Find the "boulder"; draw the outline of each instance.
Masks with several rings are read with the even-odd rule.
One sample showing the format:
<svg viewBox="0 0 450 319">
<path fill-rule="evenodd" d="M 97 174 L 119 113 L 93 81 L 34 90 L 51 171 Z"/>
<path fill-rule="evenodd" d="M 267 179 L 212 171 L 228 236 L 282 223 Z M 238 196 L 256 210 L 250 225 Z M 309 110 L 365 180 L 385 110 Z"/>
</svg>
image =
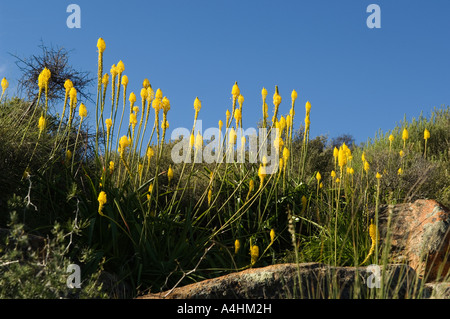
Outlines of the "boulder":
<svg viewBox="0 0 450 319">
<path fill-rule="evenodd" d="M 369 298 L 377 296 L 383 298 L 398 298 L 417 297 L 421 291 L 421 281 L 416 275 L 413 269 L 406 265 L 387 265 L 385 269 L 379 269 L 378 273 L 373 265 L 365 267 L 335 267 L 317 263 L 280 264 L 259 268 L 253 268 L 238 272 L 176 288 L 164 292 L 148 294 L 138 298 L 141 299 L 262 299 L 281 299 L 292 298 L 311 299 L 334 298 L 346 299 L 357 298 Z"/>
<path fill-rule="evenodd" d="M 405 262 L 427 281 L 434 281 L 444 277 L 449 274 L 450 264 L 450 210 L 440 204 L 434 200 L 417 200 L 413 203 L 409 203 L 386 206 L 381 208 L 378 215 L 380 234 L 381 239 L 390 250 L 389 255 L 392 262 Z"/>
</svg>

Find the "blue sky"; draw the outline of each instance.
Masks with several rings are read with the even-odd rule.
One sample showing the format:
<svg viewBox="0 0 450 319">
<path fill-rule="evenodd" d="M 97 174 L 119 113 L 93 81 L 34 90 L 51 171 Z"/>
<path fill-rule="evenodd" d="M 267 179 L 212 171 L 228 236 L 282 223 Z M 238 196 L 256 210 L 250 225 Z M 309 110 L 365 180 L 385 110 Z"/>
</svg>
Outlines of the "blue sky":
<svg viewBox="0 0 450 319">
<path fill-rule="evenodd" d="M 12 92 L 20 75 L 9 52 L 25 57 L 38 52 L 38 44 L 63 46 L 72 51 L 71 62 L 74 67 L 97 74 L 97 38 L 102 37 L 106 40 L 105 71 L 109 71 L 111 65 L 123 60 L 130 82 L 128 92 L 134 91 L 138 97 L 143 79 L 148 77 L 154 89 L 161 88 L 164 95 L 170 99 L 172 107 L 168 117 L 171 130 L 177 127 L 191 127 L 194 113 L 193 103 L 196 96 L 200 97 L 203 106 L 199 116 L 204 128 L 216 126 L 219 119 L 225 120 L 225 111 L 231 107 L 231 88 L 236 80 L 245 99 L 243 110 L 244 127 L 254 126 L 261 117 L 261 90 L 264 86 L 269 92 L 270 101 L 277 84 L 283 99 L 280 109 L 281 114 L 287 114 L 290 107 L 290 94 L 293 88 L 300 94 L 296 104 L 295 126 L 299 127 L 304 117 L 304 106 L 307 100 L 311 102 L 311 136 L 327 135 L 331 138 L 346 133 L 353 135 L 358 143 L 373 137 L 379 129 L 386 131 L 392 128 L 406 115 L 407 119 L 418 116 L 422 110 L 428 116 L 434 107 L 449 104 L 450 98 L 450 2 L 445 0 L 421 1 L 402 0 L 390 1 L 373 0 L 255 1 L 246 0 L 110 1 L 59 0 L 47 1 L 10 1 L 0 0 L 0 77 L 8 77 Z M 81 7 L 81 29 L 71 29 L 66 26 L 67 6 L 73 2 Z M 368 29 L 366 7 L 373 2 L 381 7 L 381 29 Z M 95 105 L 87 105 L 93 120 Z M 94 97 L 96 88 L 92 87 Z"/>
</svg>

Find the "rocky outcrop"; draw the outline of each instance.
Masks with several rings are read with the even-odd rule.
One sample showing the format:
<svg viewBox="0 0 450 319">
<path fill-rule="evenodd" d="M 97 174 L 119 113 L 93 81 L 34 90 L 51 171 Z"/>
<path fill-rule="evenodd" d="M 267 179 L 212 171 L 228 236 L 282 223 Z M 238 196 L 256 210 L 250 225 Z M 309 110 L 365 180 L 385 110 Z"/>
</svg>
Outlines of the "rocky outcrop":
<svg viewBox="0 0 450 319">
<path fill-rule="evenodd" d="M 409 203 L 386 206 L 381 209 L 378 216 L 380 231 L 380 236 L 385 246 L 390 248 L 389 254 L 391 261 L 407 263 L 410 266 L 421 276 L 427 281 L 433 281 L 444 277 L 448 274 L 450 267 L 450 210 L 433 200 L 418 200 L 413 203 Z"/>
<path fill-rule="evenodd" d="M 372 266 L 364 267 L 334 267 L 318 263 L 304 263 L 302 264 L 280 264 L 259 268 L 250 269 L 203 281 L 159 293 L 148 294 L 139 298 L 144 299 L 239 299 L 243 298 L 250 299 L 259 299 L 300 298 L 305 299 L 338 298 L 342 299 L 359 298 L 369 298 L 374 295 L 383 298 L 400 298 L 419 297 L 423 286 L 413 269 L 406 265 L 387 265 L 385 269 L 377 269 Z"/>
</svg>

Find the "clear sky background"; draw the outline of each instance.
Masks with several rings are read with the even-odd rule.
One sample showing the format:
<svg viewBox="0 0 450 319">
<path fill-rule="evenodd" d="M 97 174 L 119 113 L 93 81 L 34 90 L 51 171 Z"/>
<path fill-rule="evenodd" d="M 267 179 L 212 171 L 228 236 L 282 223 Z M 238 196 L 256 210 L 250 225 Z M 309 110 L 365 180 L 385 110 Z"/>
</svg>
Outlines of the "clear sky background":
<svg viewBox="0 0 450 319">
<path fill-rule="evenodd" d="M 143 79 L 148 77 L 154 89 L 160 88 L 171 101 L 171 110 L 169 114 L 170 131 L 177 127 L 191 128 L 194 114 L 193 103 L 196 96 L 200 98 L 203 106 L 199 116 L 203 123 L 203 128 L 216 127 L 219 119 L 225 120 L 225 112 L 231 105 L 231 88 L 236 80 L 245 99 L 243 109 L 244 127 L 255 127 L 261 116 L 261 90 L 264 86 L 269 92 L 269 112 L 273 107 L 271 99 L 277 84 L 283 99 L 280 109 L 281 114 L 287 114 L 290 107 L 290 94 L 293 88 L 300 94 L 296 104 L 295 128 L 299 127 L 304 118 L 304 106 L 307 100 L 311 102 L 311 136 L 326 135 L 332 138 L 345 133 L 353 135 L 358 143 L 374 137 L 378 130 L 388 131 L 406 115 L 407 119 L 419 116 L 422 110 L 427 117 L 433 108 L 450 104 L 450 1 L 446 0 L 370 0 L 331 0 L 289 1 L 243 0 L 87 1 L 83 0 L 11 1 L 0 0 L 0 77 L 8 77 L 13 93 L 20 75 L 11 53 L 26 57 L 39 52 L 38 44 L 61 46 L 73 51 L 70 60 L 75 68 L 91 72 L 96 78 L 97 66 L 97 38 L 104 37 L 106 44 L 104 70 L 109 71 L 111 65 L 123 60 L 126 74 L 130 81 L 128 92 L 134 91 L 138 98 Z M 381 29 L 368 29 L 366 7 L 373 2 L 381 7 Z M 81 29 L 67 28 L 67 6 L 73 2 L 81 7 Z M 95 118 L 93 103 L 87 105 L 91 120 Z M 92 92 L 95 99 L 96 87 L 92 86 Z"/>
</svg>

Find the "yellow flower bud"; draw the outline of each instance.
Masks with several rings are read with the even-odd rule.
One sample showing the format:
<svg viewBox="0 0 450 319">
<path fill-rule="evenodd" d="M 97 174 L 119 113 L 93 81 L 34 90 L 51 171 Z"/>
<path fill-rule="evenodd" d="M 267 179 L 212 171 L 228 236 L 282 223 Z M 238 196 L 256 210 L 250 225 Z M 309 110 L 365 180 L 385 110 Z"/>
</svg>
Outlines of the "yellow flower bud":
<svg viewBox="0 0 450 319">
<path fill-rule="evenodd" d="M 234 244 L 235 248 L 235 254 L 237 254 L 241 246 L 240 241 L 237 239 L 236 239 Z"/>
<path fill-rule="evenodd" d="M 132 108 L 134 104 L 136 101 L 136 96 L 134 92 L 131 92 L 129 96 L 129 100 L 131 108 Z"/>
<path fill-rule="evenodd" d="M 116 68 L 118 74 L 124 73 L 123 72 L 125 69 L 124 62 L 123 64 L 122 60 L 120 60 L 117 65 Z"/>
<path fill-rule="evenodd" d="M 402 133 L 402 138 L 405 142 L 409 137 L 409 135 L 407 129 L 405 128 Z"/>
<path fill-rule="evenodd" d="M 294 103 L 298 96 L 297 92 L 294 90 L 293 90 L 291 94 L 292 103 Z"/>
<path fill-rule="evenodd" d="M 201 102 L 197 96 L 194 101 L 194 108 L 197 114 L 200 111 L 201 107 Z"/>
<path fill-rule="evenodd" d="M 268 94 L 267 90 L 263 87 L 263 88 L 261 92 L 263 101 L 265 101 Z"/>
<path fill-rule="evenodd" d="M 100 37 L 97 42 L 97 47 L 100 54 L 103 53 L 106 47 L 105 42 L 103 39 L 103 38 Z"/>
<path fill-rule="evenodd" d="M 112 126 L 112 120 L 113 119 L 109 118 L 105 120 L 105 122 L 107 129 L 109 135 L 109 132 Z"/>
<path fill-rule="evenodd" d="M 240 94 L 238 98 L 238 102 L 241 109 L 244 101 L 244 97 Z"/>
<path fill-rule="evenodd" d="M 84 104 L 82 102 L 80 105 L 79 111 L 79 115 L 82 121 L 87 115 L 87 110 Z"/>
<path fill-rule="evenodd" d="M 127 75 L 123 75 L 121 81 L 121 83 L 124 87 L 128 87 L 127 86 L 129 82 Z"/>
<path fill-rule="evenodd" d="M 98 211 L 100 215 L 105 215 L 102 213 L 103 207 L 107 201 L 107 196 L 105 192 L 103 191 L 102 190 L 99 194 L 98 198 L 99 206 Z"/>
<path fill-rule="evenodd" d="M 173 170 L 171 166 L 170 165 L 167 173 L 169 184 L 170 182 L 173 178 L 174 174 Z"/>
<path fill-rule="evenodd" d="M 163 96 L 163 94 L 160 88 L 158 88 L 155 94 L 155 98 L 161 100 L 162 100 Z"/>
<path fill-rule="evenodd" d="M 170 109 L 170 101 L 167 97 L 163 97 L 161 105 L 162 103 L 163 112 L 167 114 Z"/>
<path fill-rule="evenodd" d="M 430 133 L 426 128 L 424 131 L 424 139 L 426 140 L 430 138 Z"/>
<path fill-rule="evenodd" d="M 317 172 L 316 177 L 316 178 L 319 183 L 321 179 L 321 175 L 320 172 Z"/>
<path fill-rule="evenodd" d="M 9 83 L 6 78 L 3 78 L 1 82 L 1 85 L 3 92 L 9 87 Z"/>
<path fill-rule="evenodd" d="M 146 78 L 145 78 L 142 85 L 144 89 L 145 88 L 148 89 L 146 88 L 150 87 L 150 83 L 148 79 Z"/>
<path fill-rule="evenodd" d="M 236 81 L 232 88 L 232 90 L 231 94 L 232 94 L 234 99 L 237 99 L 238 95 L 239 97 L 240 91 L 240 90 L 237 84 L 237 81 Z"/>
<path fill-rule="evenodd" d="M 102 83 L 105 87 L 109 82 L 109 74 L 107 73 L 105 73 L 102 78 Z"/>
<path fill-rule="evenodd" d="M 46 119 L 41 114 L 41 118 L 40 116 L 38 124 L 39 130 L 39 131 L 41 134 L 44 130 L 46 126 Z"/>
<path fill-rule="evenodd" d="M 273 243 L 275 238 L 275 234 L 276 236 L 274 229 L 271 229 L 270 233 L 271 243 Z"/>
</svg>

